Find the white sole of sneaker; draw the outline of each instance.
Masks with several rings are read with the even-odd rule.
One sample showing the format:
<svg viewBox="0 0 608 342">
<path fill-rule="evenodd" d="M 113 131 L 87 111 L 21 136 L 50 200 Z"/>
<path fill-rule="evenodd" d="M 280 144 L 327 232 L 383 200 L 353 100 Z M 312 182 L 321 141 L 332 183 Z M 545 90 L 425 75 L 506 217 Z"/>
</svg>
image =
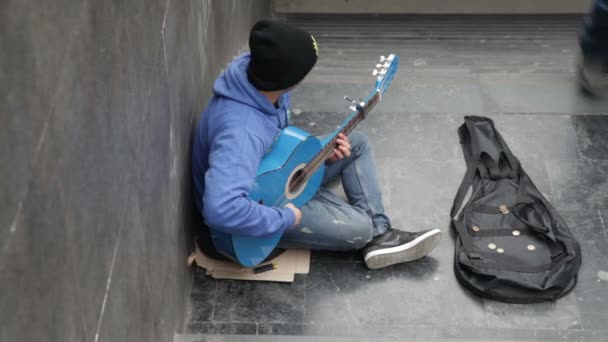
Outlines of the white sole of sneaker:
<svg viewBox="0 0 608 342">
<path fill-rule="evenodd" d="M 364 260 L 369 269 L 376 269 L 386 267 L 395 264 L 417 260 L 425 256 L 439 244 L 442 235 L 440 229 L 434 229 L 406 244 L 389 248 L 382 249 L 370 252 L 365 256 Z"/>
</svg>

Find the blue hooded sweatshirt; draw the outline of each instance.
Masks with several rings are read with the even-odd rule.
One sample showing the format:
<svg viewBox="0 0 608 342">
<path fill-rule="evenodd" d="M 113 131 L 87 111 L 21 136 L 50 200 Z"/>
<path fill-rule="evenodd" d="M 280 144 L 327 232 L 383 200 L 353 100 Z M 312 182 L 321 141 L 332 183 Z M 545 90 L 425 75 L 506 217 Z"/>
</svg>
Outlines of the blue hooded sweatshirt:
<svg viewBox="0 0 608 342">
<path fill-rule="evenodd" d="M 288 125 L 289 94 L 285 93 L 278 99 L 278 109 L 264 96 L 249 83 L 246 72 L 251 54 L 247 53 L 236 58 L 216 80 L 213 87 L 214 95 L 203 114 L 197 126 L 193 143 L 193 173 L 196 205 L 203 215 L 206 224 L 214 229 L 228 233 L 259 237 L 283 231 L 294 225 L 295 215 L 291 209 L 283 207 L 270 207 L 259 204 L 248 197 L 255 178 L 259 163 L 265 154 L 271 147 L 280 131 Z"/>
</svg>

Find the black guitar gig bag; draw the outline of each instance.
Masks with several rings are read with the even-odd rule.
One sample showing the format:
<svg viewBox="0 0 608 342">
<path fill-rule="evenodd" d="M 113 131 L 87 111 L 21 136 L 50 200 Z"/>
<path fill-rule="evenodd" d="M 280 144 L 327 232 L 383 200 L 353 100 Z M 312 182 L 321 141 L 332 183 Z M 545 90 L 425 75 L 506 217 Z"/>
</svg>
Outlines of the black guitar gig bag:
<svg viewBox="0 0 608 342">
<path fill-rule="evenodd" d="M 500 301 L 515 303 L 532 303 L 557 300 L 574 288 L 581 263 L 581 249 L 565 222 L 532 182 L 495 127 L 492 120 L 485 117 L 467 116 L 458 131 L 467 169 L 451 210 L 452 228 L 456 235 L 454 268 L 455 276 L 462 285 L 478 295 Z M 463 207 L 465 197 L 469 198 Z"/>
</svg>

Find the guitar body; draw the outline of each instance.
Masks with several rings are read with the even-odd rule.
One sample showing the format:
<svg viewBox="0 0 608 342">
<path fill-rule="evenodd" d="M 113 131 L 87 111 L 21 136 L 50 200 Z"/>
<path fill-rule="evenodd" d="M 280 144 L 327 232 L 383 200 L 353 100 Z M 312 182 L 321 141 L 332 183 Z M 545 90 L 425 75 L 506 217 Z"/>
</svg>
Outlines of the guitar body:
<svg viewBox="0 0 608 342">
<path fill-rule="evenodd" d="M 321 185 L 324 173 L 324 165 L 320 165 L 312 175 L 301 186 L 290 189 L 290 185 L 297 181 L 301 175 L 301 171 L 323 147 L 321 141 L 314 136 L 294 126 L 289 126 L 281 131 L 271 151 L 262 159 L 257 171 L 256 179 L 249 195 L 251 199 L 264 205 L 282 207 L 291 202 L 297 207 L 301 207 L 313 198 Z M 214 245 L 219 252 L 246 267 L 252 267 L 263 261 L 277 245 L 283 233 L 274 234 L 263 238 L 224 233 L 212 229 L 211 233 Z"/>
<path fill-rule="evenodd" d="M 315 195 L 321 185 L 324 173 L 324 162 L 333 152 L 337 144 L 336 140 L 339 133 L 348 134 L 369 112 L 381 99 L 381 95 L 385 92 L 398 69 L 399 57 L 391 53 L 388 58 L 381 56 L 380 63 L 375 66 L 381 70 L 374 70 L 373 74 L 376 78 L 374 88 L 366 101 L 357 102 L 348 99 L 353 105 L 349 107 L 353 112 L 337 130 L 333 132 L 332 137 L 321 142 L 314 136 L 294 126 L 290 126 L 282 130 L 269 153 L 264 156 L 258 168 L 255 181 L 249 194 L 250 198 L 261 204 L 272 207 L 283 207 L 290 202 L 297 207 L 302 207 Z M 246 267 L 253 267 L 265 260 L 281 239 L 282 233 L 272 235 L 260 238 L 224 233 L 211 228 L 211 236 L 215 247 L 219 252 Z"/>
</svg>

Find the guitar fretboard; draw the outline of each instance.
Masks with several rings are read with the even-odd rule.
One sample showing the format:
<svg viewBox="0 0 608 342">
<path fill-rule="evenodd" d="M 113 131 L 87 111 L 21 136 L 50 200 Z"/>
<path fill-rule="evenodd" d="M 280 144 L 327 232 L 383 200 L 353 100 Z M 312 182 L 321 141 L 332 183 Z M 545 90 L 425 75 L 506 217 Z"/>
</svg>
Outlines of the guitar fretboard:
<svg viewBox="0 0 608 342">
<path fill-rule="evenodd" d="M 380 93 L 376 92 L 365 104 L 362 108 L 359 108 L 357 112 L 339 131 L 335 132 L 334 136 L 315 156 L 306 166 L 303 170 L 303 175 L 307 178 L 314 173 L 317 169 L 333 152 L 337 144 L 338 134 L 342 133 L 347 136 L 365 117 L 369 112 L 380 100 Z"/>
</svg>

